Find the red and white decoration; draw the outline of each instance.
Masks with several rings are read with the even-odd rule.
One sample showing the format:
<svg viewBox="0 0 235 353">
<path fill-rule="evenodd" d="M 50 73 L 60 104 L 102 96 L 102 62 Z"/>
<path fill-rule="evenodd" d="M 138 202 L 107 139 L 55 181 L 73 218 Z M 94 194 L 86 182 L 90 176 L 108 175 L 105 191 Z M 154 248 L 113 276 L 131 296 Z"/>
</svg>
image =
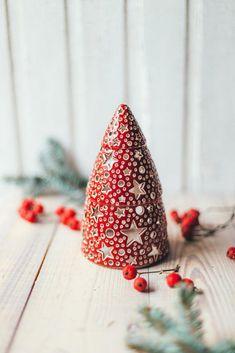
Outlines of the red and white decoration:
<svg viewBox="0 0 235 353">
<path fill-rule="evenodd" d="M 82 249 L 85 256 L 94 263 L 112 268 L 122 268 L 128 264 L 133 264 L 137 267 L 144 267 L 153 264 L 168 254 L 168 245 L 165 213 L 161 197 L 162 191 L 156 168 L 147 147 L 145 138 L 135 118 L 127 105 L 121 104 L 116 111 L 105 133 L 86 191 L 85 214 L 83 222 L 83 238 Z"/>
</svg>

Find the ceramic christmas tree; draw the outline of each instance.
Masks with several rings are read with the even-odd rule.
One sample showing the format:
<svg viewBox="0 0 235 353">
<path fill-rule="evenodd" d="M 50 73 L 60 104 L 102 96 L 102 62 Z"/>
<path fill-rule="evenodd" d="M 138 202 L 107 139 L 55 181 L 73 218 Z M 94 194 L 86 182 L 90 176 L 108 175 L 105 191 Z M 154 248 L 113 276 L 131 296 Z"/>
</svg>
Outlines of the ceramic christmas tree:
<svg viewBox="0 0 235 353">
<path fill-rule="evenodd" d="M 116 111 L 103 137 L 101 148 L 96 159 L 94 167 L 87 186 L 83 225 L 83 238 L 82 249 L 85 256 L 94 263 L 112 268 L 122 268 L 127 264 L 133 264 L 137 267 L 143 267 L 151 265 L 164 257 L 168 252 L 168 245 L 165 213 L 161 197 L 162 191 L 156 168 L 147 147 L 145 138 L 135 118 L 127 105 L 121 104 Z"/>
</svg>

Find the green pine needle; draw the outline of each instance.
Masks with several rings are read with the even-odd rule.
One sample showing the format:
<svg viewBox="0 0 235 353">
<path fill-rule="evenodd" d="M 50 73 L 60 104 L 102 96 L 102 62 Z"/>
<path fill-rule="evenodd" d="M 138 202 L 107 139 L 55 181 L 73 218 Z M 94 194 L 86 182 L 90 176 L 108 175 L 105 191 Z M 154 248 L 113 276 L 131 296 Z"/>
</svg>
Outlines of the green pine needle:
<svg viewBox="0 0 235 353">
<path fill-rule="evenodd" d="M 220 342 L 213 347 L 209 347 L 205 345 L 202 339 L 202 323 L 200 319 L 200 312 L 195 307 L 195 298 L 197 294 L 194 290 L 187 287 L 183 284 L 178 290 L 177 312 L 178 314 L 177 319 L 174 320 L 158 308 L 144 307 L 140 308 L 139 312 L 140 316 L 140 321 L 136 325 L 131 325 L 128 331 L 127 342 L 128 346 L 137 352 L 144 353 L 235 353 L 235 342 L 228 341 Z"/>
<path fill-rule="evenodd" d="M 81 176 L 79 172 L 69 163 L 69 159 L 64 149 L 60 143 L 54 139 L 50 138 L 47 142 L 46 148 L 40 155 L 39 161 L 42 172 L 42 175 L 36 176 L 15 176 L 17 177 L 8 176 L 3 179 L 7 182 L 13 183 L 23 189 L 25 195 L 35 197 L 48 192 L 55 191 L 67 195 L 68 197 L 78 201 L 83 201 L 85 188 L 87 183 L 87 179 Z"/>
<path fill-rule="evenodd" d="M 196 296 L 196 292 L 193 290 L 189 291 L 187 287 L 183 286 L 180 289 L 180 294 L 178 298 L 178 303 L 177 307 L 178 311 L 178 326 L 183 335 L 189 335 L 194 337 L 198 339 L 202 339 L 202 323 L 200 319 L 200 313 L 196 308 L 195 310 L 194 300 Z"/>
</svg>

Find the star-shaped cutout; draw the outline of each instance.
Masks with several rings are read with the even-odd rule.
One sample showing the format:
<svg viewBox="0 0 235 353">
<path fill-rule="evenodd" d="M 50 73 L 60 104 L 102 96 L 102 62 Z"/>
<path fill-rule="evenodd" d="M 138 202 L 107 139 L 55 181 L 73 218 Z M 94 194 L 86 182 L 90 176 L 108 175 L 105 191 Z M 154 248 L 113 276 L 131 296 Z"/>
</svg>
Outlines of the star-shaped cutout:
<svg viewBox="0 0 235 353">
<path fill-rule="evenodd" d="M 129 260 L 126 260 L 126 262 L 132 265 L 137 265 L 136 257 L 131 256 L 127 259 Z"/>
<path fill-rule="evenodd" d="M 119 197 L 119 201 L 120 203 L 124 203 L 126 201 L 126 197 L 122 195 L 122 196 Z"/>
<path fill-rule="evenodd" d="M 148 254 L 148 258 L 149 257 L 153 256 L 155 262 L 158 258 L 158 256 L 162 254 L 161 250 L 154 245 L 152 245 L 152 249 L 150 253 Z"/>
<path fill-rule="evenodd" d="M 133 188 L 129 190 L 130 192 L 134 194 L 136 199 L 138 200 L 141 195 L 145 195 L 146 193 L 144 189 L 145 183 L 146 182 L 138 183 L 135 179 L 133 182 Z"/>
<path fill-rule="evenodd" d="M 113 166 L 113 164 L 117 162 L 118 161 L 115 157 L 114 159 L 114 152 L 112 152 L 104 155 L 104 160 L 105 158 L 103 165 L 107 167 L 108 170 L 111 170 Z"/>
<path fill-rule="evenodd" d="M 136 158 L 139 160 L 141 160 L 141 159 L 143 156 L 142 152 L 140 151 L 142 150 L 136 150 L 134 156 Z"/>
<path fill-rule="evenodd" d="M 99 210 L 98 206 L 96 207 L 92 207 L 91 217 L 90 215 L 90 217 L 95 219 L 96 222 L 100 216 L 101 218 L 103 215 L 103 213 Z"/>
<path fill-rule="evenodd" d="M 120 218 L 125 215 L 125 209 L 123 208 L 117 208 L 116 213 L 115 211 L 115 216 L 116 214 L 118 218 Z"/>
<path fill-rule="evenodd" d="M 114 257 L 112 253 L 113 249 L 114 249 L 113 247 L 109 247 L 104 243 L 102 243 L 102 245 L 100 249 L 98 249 L 98 252 L 101 253 L 102 257 L 102 260 L 106 260 L 104 259 L 109 258 L 113 259 Z"/>
<path fill-rule="evenodd" d="M 130 176 L 131 172 L 131 168 L 130 170 L 128 167 L 124 169 L 123 172 L 125 176 Z"/>
<path fill-rule="evenodd" d="M 108 183 L 104 185 L 102 189 L 102 192 L 105 193 L 106 193 L 106 195 L 112 190 L 109 183 Z"/>
<path fill-rule="evenodd" d="M 123 133 L 128 131 L 128 129 L 127 125 L 121 123 L 120 128 L 119 129 L 122 134 L 123 134 Z"/>
<path fill-rule="evenodd" d="M 98 232 L 96 228 L 92 228 L 91 232 L 91 236 L 94 237 L 98 236 Z"/>
<path fill-rule="evenodd" d="M 119 146 L 120 144 L 120 142 L 117 137 L 113 139 L 112 142 L 113 146 Z"/>
<path fill-rule="evenodd" d="M 144 244 L 143 243 L 141 236 L 146 230 L 147 229 L 146 227 L 138 228 L 134 220 L 131 224 L 130 228 L 128 229 L 121 230 L 121 233 L 127 236 L 127 246 L 129 246 L 134 242 L 136 242 L 140 244 Z"/>
</svg>

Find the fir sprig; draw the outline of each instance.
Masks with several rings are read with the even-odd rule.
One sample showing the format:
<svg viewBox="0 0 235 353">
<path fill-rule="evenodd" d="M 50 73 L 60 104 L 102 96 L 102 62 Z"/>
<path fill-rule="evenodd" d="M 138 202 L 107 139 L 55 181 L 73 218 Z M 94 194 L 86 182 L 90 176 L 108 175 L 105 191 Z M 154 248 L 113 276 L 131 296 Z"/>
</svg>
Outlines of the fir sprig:
<svg viewBox="0 0 235 353">
<path fill-rule="evenodd" d="M 222 341 L 211 347 L 206 346 L 203 341 L 202 328 L 202 323 L 199 310 L 195 306 L 195 296 L 198 294 L 191 288 L 189 288 L 182 284 L 178 291 L 177 311 L 178 315 L 176 319 L 173 319 L 162 311 L 161 309 L 152 307 L 142 307 L 139 311 L 141 319 L 138 323 L 129 327 L 127 341 L 128 346 L 135 351 L 143 353 L 235 353 L 235 342 L 229 341 Z"/>
<path fill-rule="evenodd" d="M 13 183 L 22 188 L 25 195 L 35 197 L 41 194 L 43 194 L 49 191 L 56 191 L 78 200 L 82 200 L 84 196 L 84 190 L 87 183 L 87 179 L 82 177 L 78 171 L 71 165 L 64 149 L 60 143 L 53 138 L 48 139 L 46 148 L 40 155 L 39 161 L 42 172 L 42 174 L 38 176 L 8 176 L 4 178 L 5 181 Z"/>
</svg>

